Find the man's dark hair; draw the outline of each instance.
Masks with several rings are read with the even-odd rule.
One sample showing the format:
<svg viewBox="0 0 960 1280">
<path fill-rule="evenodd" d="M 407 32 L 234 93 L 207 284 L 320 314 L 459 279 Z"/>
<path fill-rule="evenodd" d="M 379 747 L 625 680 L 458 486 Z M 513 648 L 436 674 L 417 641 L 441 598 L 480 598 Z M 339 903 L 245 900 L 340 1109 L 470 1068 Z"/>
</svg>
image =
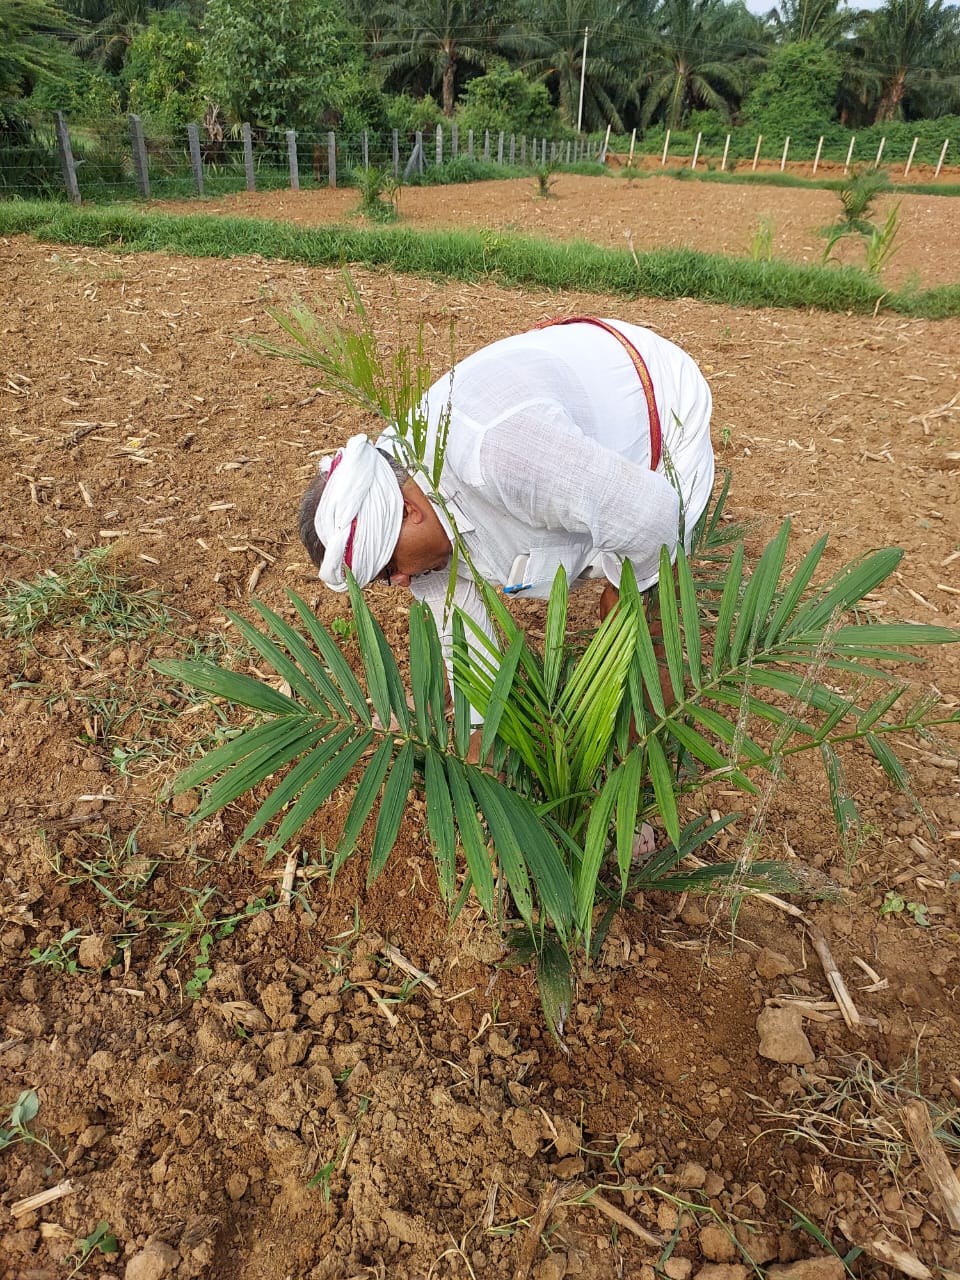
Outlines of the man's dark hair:
<svg viewBox="0 0 960 1280">
<path fill-rule="evenodd" d="M 300 502 L 298 518 L 299 535 L 313 563 L 320 568 L 325 552 L 325 547 L 320 541 L 315 528 L 315 519 L 316 511 L 326 484 L 326 477 L 319 473 L 313 479 L 304 494 Z M 383 449 L 377 449 L 388 462 L 400 488 L 409 480 L 409 472 L 393 455 Z"/>
</svg>

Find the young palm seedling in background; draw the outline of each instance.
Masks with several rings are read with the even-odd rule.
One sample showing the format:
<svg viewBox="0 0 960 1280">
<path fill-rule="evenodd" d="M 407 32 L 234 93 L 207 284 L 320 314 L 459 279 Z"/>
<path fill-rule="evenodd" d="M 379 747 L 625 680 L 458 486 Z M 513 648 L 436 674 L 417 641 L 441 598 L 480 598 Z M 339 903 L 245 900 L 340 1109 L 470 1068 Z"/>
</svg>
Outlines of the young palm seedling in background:
<svg viewBox="0 0 960 1280">
<path fill-rule="evenodd" d="M 791 573 L 786 567 L 790 527 L 787 521 L 748 573 L 742 538 L 727 559 L 718 559 L 719 510 L 715 507 L 694 535 L 695 558 L 679 555 L 675 578 L 663 553 L 659 605 L 670 697 L 665 695 L 648 623 L 629 566 L 625 567 L 619 604 L 578 656 L 566 642 L 567 584 L 561 571 L 552 587 L 542 647 L 534 646 L 491 586 L 478 581 L 500 639 L 496 650 L 461 616 L 454 618 L 452 718 L 446 714 L 448 672 L 433 616 L 417 602 L 410 609 L 409 693 L 377 620 L 353 580 L 349 584 L 361 669 L 355 672 L 335 639 L 293 592 L 297 626 L 255 601 L 260 627 L 231 614 L 235 626 L 277 678 L 272 684 L 207 662 L 163 663 L 161 669 L 197 690 L 257 713 L 255 720 L 176 778 L 176 791 L 209 785 L 194 820 L 272 785 L 238 838 L 238 845 L 268 830 L 268 857 L 288 845 L 340 787 L 353 796 L 332 865 L 335 873 L 355 851 L 365 822 L 376 814 L 373 843 L 363 851 L 373 881 L 391 855 L 411 790 L 423 794 L 439 889 L 452 915 L 472 891 L 495 926 L 502 929 L 515 912 L 535 953 L 543 1008 L 558 1038 L 571 1002 L 578 955 L 590 955 L 612 911 L 638 886 L 682 891 L 725 883 L 738 894 L 756 886 L 802 890 L 785 864 L 753 862 L 753 848 L 737 863 L 688 871 L 682 862 L 729 821 L 710 824 L 704 786 L 712 781 L 752 795 L 787 772 L 794 754 L 817 753 L 838 822 L 848 831 L 857 818 L 844 784 L 839 752 L 852 741 L 864 742 L 897 787 L 907 789 L 907 775 L 889 743 L 900 732 L 928 734 L 960 713 L 940 711 L 933 696 L 910 700 L 907 685 L 891 680 L 884 663 L 915 661 L 914 646 L 958 641 L 960 633 L 926 625 L 857 623 L 850 613 L 896 569 L 902 553 L 885 549 L 857 559 L 815 587 L 827 538 L 820 539 Z M 296 321 L 300 358 L 330 372 L 335 386 L 353 383 L 353 397 L 405 428 L 411 456 L 423 461 L 411 422 L 409 385 L 398 396 L 382 394 L 393 382 L 369 334 L 348 336 L 307 322 L 301 310 Z M 638 867 L 633 859 L 634 833 L 643 818 L 659 817 L 668 842 Z M 470 762 L 471 705 L 485 715 L 480 754 L 493 769 Z"/>
</svg>

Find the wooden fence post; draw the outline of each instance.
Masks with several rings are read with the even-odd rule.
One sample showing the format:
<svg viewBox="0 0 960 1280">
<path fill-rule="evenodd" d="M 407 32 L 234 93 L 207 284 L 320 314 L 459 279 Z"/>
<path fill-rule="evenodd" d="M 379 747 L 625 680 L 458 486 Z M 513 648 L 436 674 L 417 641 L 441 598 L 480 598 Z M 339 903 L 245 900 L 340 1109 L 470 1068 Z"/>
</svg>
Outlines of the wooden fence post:
<svg viewBox="0 0 960 1280">
<path fill-rule="evenodd" d="M 328 184 L 330 188 L 337 188 L 337 159 L 336 135 L 334 131 L 329 131 L 327 135 L 328 165 Z"/>
<path fill-rule="evenodd" d="M 527 140 L 525 135 L 521 135 L 520 146 L 520 159 L 521 165 L 525 166 L 527 162 Z"/>
<path fill-rule="evenodd" d="M 945 158 L 949 144 L 949 138 L 944 141 L 934 175 L 935 178 L 939 177 Z"/>
<path fill-rule="evenodd" d="M 516 151 L 516 135 L 512 133 L 510 136 L 509 147 L 509 164 L 511 167 L 515 165 Z"/>
<path fill-rule="evenodd" d="M 759 134 L 758 137 L 755 150 L 752 167 L 753 171 L 756 170 L 761 147 L 763 134 Z"/>
<path fill-rule="evenodd" d="M 850 140 L 846 160 L 844 166 L 844 173 L 846 174 L 849 170 L 854 148 L 855 140 L 855 135 L 852 135 Z"/>
<path fill-rule="evenodd" d="M 820 161 L 824 139 L 822 134 L 819 139 L 813 164 L 812 172 L 815 176 Z"/>
<path fill-rule="evenodd" d="M 696 168 L 702 141 L 702 131 L 698 132 L 691 164 L 691 170 L 695 170 Z"/>
<path fill-rule="evenodd" d="M 547 152 L 546 145 L 546 139 L 542 137 L 541 142 L 541 164 L 546 163 Z"/>
<path fill-rule="evenodd" d="M 300 184 L 296 134 L 296 130 L 287 130 L 285 134 L 287 145 L 290 186 L 292 190 L 300 190 Z"/>
<path fill-rule="evenodd" d="M 141 117 L 130 113 L 129 120 L 131 135 L 134 173 L 138 191 L 142 199 L 149 199 L 150 193 L 149 173 L 145 142 Z"/>
<path fill-rule="evenodd" d="M 474 132 L 471 128 L 468 132 L 468 152 L 467 150 L 468 157 L 472 159 L 474 156 Z"/>
<path fill-rule="evenodd" d="M 500 130 L 498 135 L 497 156 L 497 164 L 502 166 L 504 157 L 504 131 Z"/>
<path fill-rule="evenodd" d="M 731 135 L 728 133 L 726 137 L 723 154 L 721 165 L 721 171 L 725 171 L 726 169 L 730 143 Z"/>
<path fill-rule="evenodd" d="M 443 125 L 439 123 L 436 127 L 435 162 L 438 167 L 442 166 L 443 160 Z"/>
<path fill-rule="evenodd" d="M 454 122 L 451 128 L 451 150 L 452 158 L 457 159 L 459 152 L 459 133 L 458 124 Z"/>
<path fill-rule="evenodd" d="M 256 188 L 251 129 L 249 123 L 243 122 L 242 127 L 242 137 L 246 186 L 247 191 L 254 191 Z"/>
<path fill-rule="evenodd" d="M 661 163 L 662 167 L 666 165 L 667 158 L 670 138 L 671 130 L 668 128 L 665 135 L 665 140 L 662 155 Z"/>
<path fill-rule="evenodd" d="M 203 196 L 204 192 L 203 181 L 203 168 L 199 137 L 199 129 L 197 123 L 189 123 L 187 127 L 188 141 L 193 179 L 199 196 Z"/>
<path fill-rule="evenodd" d="M 362 151 L 362 161 L 365 172 L 369 170 L 369 141 L 368 130 L 363 130 L 361 141 Z"/>
<path fill-rule="evenodd" d="M 399 129 L 393 129 L 392 134 L 393 168 L 395 178 L 399 176 Z"/>
<path fill-rule="evenodd" d="M 80 204 L 81 198 L 76 173 L 76 169 L 67 124 L 63 113 L 58 111 L 55 117 L 55 122 L 57 145 L 68 199 L 75 204 Z"/>
<path fill-rule="evenodd" d="M 567 140 L 566 147 L 566 162 L 568 165 L 571 163 L 572 151 L 572 142 L 569 140 Z"/>
<path fill-rule="evenodd" d="M 485 162 L 489 162 L 490 156 L 490 133 L 488 129 L 484 132 L 484 138 L 483 159 Z"/>
<path fill-rule="evenodd" d="M 907 177 L 913 162 L 918 143 L 918 137 L 914 137 L 913 141 L 905 167 L 904 172 L 904 177 Z"/>
</svg>

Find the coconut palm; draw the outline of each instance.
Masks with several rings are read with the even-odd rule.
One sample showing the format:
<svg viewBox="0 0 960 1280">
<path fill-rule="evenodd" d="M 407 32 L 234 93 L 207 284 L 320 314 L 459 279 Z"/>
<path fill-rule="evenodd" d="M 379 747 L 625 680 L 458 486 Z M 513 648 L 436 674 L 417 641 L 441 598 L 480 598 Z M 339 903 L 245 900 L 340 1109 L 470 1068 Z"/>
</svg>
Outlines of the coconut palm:
<svg viewBox="0 0 960 1280">
<path fill-rule="evenodd" d="M 645 124 L 660 117 L 669 128 L 680 127 L 693 108 L 709 108 L 726 117 L 745 91 L 745 74 L 751 64 L 762 52 L 755 21 L 742 6 L 730 5 L 724 0 L 662 0 L 656 14 L 656 28 L 643 78 L 645 90 L 640 121 Z"/>
</svg>

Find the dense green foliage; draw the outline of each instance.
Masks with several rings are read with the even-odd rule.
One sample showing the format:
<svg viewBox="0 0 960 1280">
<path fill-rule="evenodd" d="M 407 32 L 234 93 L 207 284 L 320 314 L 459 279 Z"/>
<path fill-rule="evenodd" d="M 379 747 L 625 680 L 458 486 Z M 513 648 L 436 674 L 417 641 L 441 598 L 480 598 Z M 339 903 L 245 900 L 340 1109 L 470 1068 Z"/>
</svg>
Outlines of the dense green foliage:
<svg viewBox="0 0 960 1280">
<path fill-rule="evenodd" d="M 622 133 L 670 130 L 710 133 L 749 127 L 796 140 L 905 121 L 914 126 L 960 113 L 960 5 L 943 0 L 886 0 L 874 11 L 832 0 L 781 0 L 762 18 L 734 0 L 518 0 L 511 7 L 498 0 L 375 0 L 374 4 L 324 0 L 74 0 L 6 0 L 0 8 L 0 98 L 23 109 L 63 110 L 80 126 L 109 112 L 137 111 L 160 133 L 178 134 L 189 115 L 205 123 L 212 142 L 245 120 L 263 132 L 340 130 L 427 130 L 441 118 L 474 129 L 564 137 L 571 128 Z"/>
<path fill-rule="evenodd" d="M 359 37 L 343 18 L 342 6 L 334 0 L 208 0 L 205 18 L 205 73 L 213 98 L 223 106 L 230 118 L 277 131 L 287 128 L 315 129 L 326 113 L 338 109 L 339 86 L 344 76 L 360 74 L 362 54 Z"/>
</svg>

